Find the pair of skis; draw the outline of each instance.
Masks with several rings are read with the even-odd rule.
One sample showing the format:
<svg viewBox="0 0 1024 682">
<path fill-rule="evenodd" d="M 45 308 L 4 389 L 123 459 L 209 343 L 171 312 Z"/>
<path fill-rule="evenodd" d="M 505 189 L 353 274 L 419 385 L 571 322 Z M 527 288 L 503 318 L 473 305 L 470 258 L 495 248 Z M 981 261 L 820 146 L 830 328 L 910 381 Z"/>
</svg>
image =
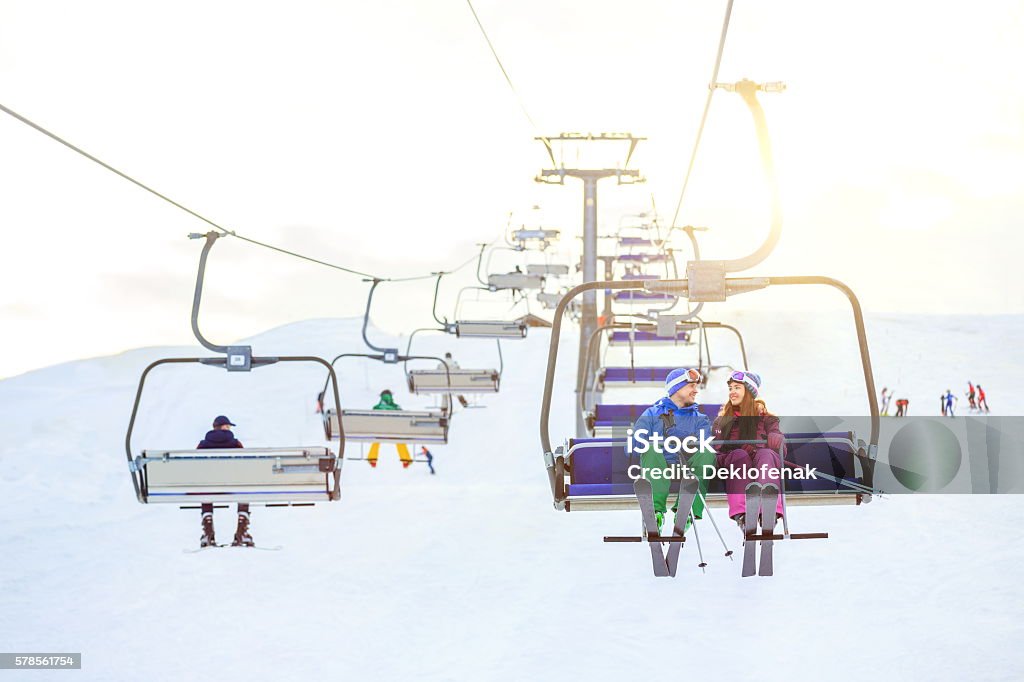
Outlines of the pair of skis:
<svg viewBox="0 0 1024 682">
<path fill-rule="evenodd" d="M 645 535 L 651 551 L 654 574 L 659 577 L 675 577 L 677 570 L 680 552 L 685 539 L 686 521 L 689 517 L 691 508 L 698 491 L 698 481 L 694 478 L 684 478 L 681 483 L 677 501 L 675 518 L 672 535 L 665 537 L 661 536 L 657 523 L 651 482 L 642 478 L 634 480 L 634 490 L 642 513 Z M 663 552 L 661 542 L 669 542 L 668 553 Z"/>
<path fill-rule="evenodd" d="M 752 576 L 756 573 L 761 576 L 773 576 L 773 542 L 777 503 L 779 491 L 775 485 L 770 483 L 763 486 L 757 482 L 748 484 L 745 490 L 745 499 L 746 503 L 744 533 L 744 547 L 742 577 Z M 761 539 L 760 568 L 755 565 L 758 519 L 760 515 L 762 535 L 769 539 Z"/>
<path fill-rule="evenodd" d="M 773 576 L 773 540 L 828 539 L 829 533 L 822 532 L 789 533 L 787 527 L 785 534 L 775 534 L 776 508 L 779 492 L 778 487 L 771 483 L 763 485 L 755 482 L 749 484 L 745 490 L 746 506 L 744 532 L 744 554 L 742 576 L 747 577 L 757 574 L 761 576 Z M 761 541 L 761 548 L 759 566 L 755 566 L 755 544 Z M 761 519 L 761 533 L 757 529 L 759 515 Z"/>
<path fill-rule="evenodd" d="M 245 550 L 279 551 L 284 547 L 280 545 L 276 546 L 246 546 L 227 544 L 214 544 L 192 549 L 183 549 L 183 553 L 190 554 L 198 553 L 208 550 L 230 548 Z"/>
</svg>

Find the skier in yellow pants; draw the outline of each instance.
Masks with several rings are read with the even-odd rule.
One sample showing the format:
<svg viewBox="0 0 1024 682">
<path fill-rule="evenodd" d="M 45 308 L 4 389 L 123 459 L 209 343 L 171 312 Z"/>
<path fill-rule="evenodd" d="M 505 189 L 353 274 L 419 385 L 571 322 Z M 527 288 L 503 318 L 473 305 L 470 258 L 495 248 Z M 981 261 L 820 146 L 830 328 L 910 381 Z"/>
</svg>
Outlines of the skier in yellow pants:
<svg viewBox="0 0 1024 682">
<path fill-rule="evenodd" d="M 390 390 L 385 389 L 380 395 L 380 401 L 371 409 L 378 410 L 401 410 L 400 406 L 394 402 L 393 396 Z M 407 468 L 414 462 L 407 446 L 405 443 L 396 443 L 396 448 L 401 461 L 404 468 Z M 376 467 L 379 454 L 380 446 L 380 442 L 375 442 L 371 444 L 367 459 L 372 467 Z"/>
<path fill-rule="evenodd" d="M 402 463 L 403 467 L 408 468 L 413 462 L 408 447 L 405 443 L 396 443 L 396 447 L 399 456 Z M 370 447 L 367 459 L 372 467 L 376 467 L 379 453 L 380 446 L 380 442 L 373 442 Z"/>
</svg>

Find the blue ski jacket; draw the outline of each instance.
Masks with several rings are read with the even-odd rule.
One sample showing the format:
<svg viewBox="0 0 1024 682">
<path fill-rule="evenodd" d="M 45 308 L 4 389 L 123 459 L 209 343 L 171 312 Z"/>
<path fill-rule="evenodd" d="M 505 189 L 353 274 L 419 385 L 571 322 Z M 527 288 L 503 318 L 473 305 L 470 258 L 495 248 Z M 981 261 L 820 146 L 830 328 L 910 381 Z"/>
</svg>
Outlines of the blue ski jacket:
<svg viewBox="0 0 1024 682">
<path fill-rule="evenodd" d="M 659 400 L 643 412 L 634 425 L 634 433 L 642 429 L 647 431 L 648 440 L 655 432 L 663 438 L 671 436 L 681 439 L 691 436 L 700 437 L 702 431 L 705 436 L 711 435 L 711 422 L 707 415 L 700 412 L 696 403 L 682 408 L 678 407 L 668 397 Z M 679 463 L 679 453 L 663 450 L 666 462 L 670 464 Z"/>
</svg>

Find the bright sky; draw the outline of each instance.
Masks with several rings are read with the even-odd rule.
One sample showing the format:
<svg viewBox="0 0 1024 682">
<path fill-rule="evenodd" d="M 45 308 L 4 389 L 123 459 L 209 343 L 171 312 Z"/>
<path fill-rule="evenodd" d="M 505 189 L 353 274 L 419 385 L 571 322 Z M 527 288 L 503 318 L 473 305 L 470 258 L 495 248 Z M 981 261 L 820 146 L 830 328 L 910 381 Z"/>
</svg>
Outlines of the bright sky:
<svg viewBox="0 0 1024 682">
<path fill-rule="evenodd" d="M 507 215 L 540 203 L 544 222 L 572 233 L 580 229 L 581 186 L 544 187 L 532 182 L 546 158 L 463 0 L 348 2 L 179 2 L 163 8 L 139 2 L 0 2 L 0 102 L 204 215 L 240 233 L 374 273 L 400 277 L 455 266 L 503 229 Z M 784 80 L 787 93 L 762 96 L 775 149 L 785 214 L 782 242 L 757 274 L 826 274 L 848 282 L 869 310 L 914 313 L 1024 313 L 1024 290 L 1019 281 L 1024 205 L 1024 96 L 1014 64 L 1024 63 L 1024 4 L 989 1 L 964 7 L 891 1 L 848 4 L 736 1 L 719 80 Z M 61 361 L 143 346 L 191 342 L 189 307 L 200 244 L 184 238 L 206 226 L 0 113 L 0 322 L 5 330 L 0 377 Z M 648 137 L 633 158 L 649 182 L 629 189 L 602 184 L 599 204 L 604 227 L 649 206 L 652 194 L 666 221 L 676 204 L 711 71 L 726 2 L 551 0 L 477 0 L 475 6 L 540 131 L 628 131 Z M 225 342 L 296 319 L 354 315 L 365 305 L 365 283 L 225 238 L 212 253 L 203 329 L 214 342 Z M 766 201 L 749 114 L 737 95 L 716 94 L 680 222 L 710 226 L 703 256 L 728 259 L 752 251 L 767 231 Z M 382 288 L 376 319 L 392 329 L 429 321 L 429 287 L 421 283 Z M 783 309 L 807 300 L 784 292 L 756 302 Z M 357 348 L 355 340 L 339 339 L 339 350 Z M 454 283 L 441 308 L 454 307 Z M 840 309 L 835 293 L 820 298 Z"/>
</svg>

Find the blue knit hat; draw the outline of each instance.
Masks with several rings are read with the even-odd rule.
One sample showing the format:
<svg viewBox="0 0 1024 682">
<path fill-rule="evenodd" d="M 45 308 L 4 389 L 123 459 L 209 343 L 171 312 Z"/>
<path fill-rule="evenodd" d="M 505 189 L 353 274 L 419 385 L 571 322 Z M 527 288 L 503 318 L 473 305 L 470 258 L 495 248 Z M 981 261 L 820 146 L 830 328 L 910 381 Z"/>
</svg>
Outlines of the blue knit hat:
<svg viewBox="0 0 1024 682">
<path fill-rule="evenodd" d="M 676 392 L 688 384 L 694 382 L 699 382 L 701 378 L 700 372 L 696 369 L 684 368 L 678 368 L 669 372 L 666 378 L 665 385 L 666 392 L 669 398 Z"/>
<path fill-rule="evenodd" d="M 762 382 L 761 377 L 755 373 L 747 371 L 737 371 L 730 374 L 727 383 L 730 382 L 742 383 L 753 398 L 757 398 L 759 389 Z"/>
</svg>

